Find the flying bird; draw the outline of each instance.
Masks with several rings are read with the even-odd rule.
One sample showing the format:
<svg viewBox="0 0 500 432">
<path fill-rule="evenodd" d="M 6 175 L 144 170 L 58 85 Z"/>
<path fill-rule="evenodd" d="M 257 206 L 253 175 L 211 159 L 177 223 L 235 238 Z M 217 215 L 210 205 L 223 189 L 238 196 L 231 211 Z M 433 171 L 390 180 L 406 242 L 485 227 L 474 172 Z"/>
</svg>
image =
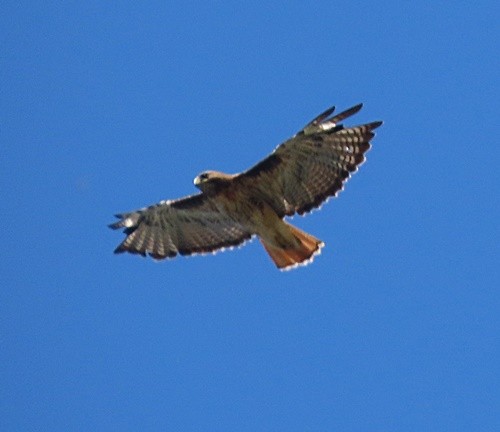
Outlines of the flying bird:
<svg viewBox="0 0 500 432">
<path fill-rule="evenodd" d="M 166 200 L 140 210 L 116 215 L 120 220 L 108 226 L 113 229 L 124 229 L 127 238 L 115 249 L 115 253 L 129 252 L 134 254 L 149 255 L 155 259 L 173 258 L 177 255 L 201 254 L 239 245 L 256 235 L 279 269 L 288 269 L 310 262 L 324 245 L 322 241 L 285 221 L 284 217 L 296 214 L 302 215 L 318 207 L 331 196 L 336 196 L 350 176 L 364 161 L 376 128 L 383 123 L 378 121 L 352 127 L 343 126 L 340 122 L 356 113 L 363 107 L 361 103 L 335 116 L 333 107 L 327 110 L 309 123 L 290 139 L 281 144 L 267 157 L 246 171 L 238 174 L 227 174 L 215 171 L 204 171 L 193 180 L 200 193 L 175 200 Z"/>
</svg>

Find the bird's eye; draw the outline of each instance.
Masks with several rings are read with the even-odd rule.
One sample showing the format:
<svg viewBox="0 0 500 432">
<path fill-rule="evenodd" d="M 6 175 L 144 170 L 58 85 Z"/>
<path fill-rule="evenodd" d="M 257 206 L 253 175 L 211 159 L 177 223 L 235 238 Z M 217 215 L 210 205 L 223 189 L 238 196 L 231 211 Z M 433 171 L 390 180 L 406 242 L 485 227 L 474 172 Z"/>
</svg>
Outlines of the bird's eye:
<svg viewBox="0 0 500 432">
<path fill-rule="evenodd" d="M 203 173 L 199 175 L 200 179 L 205 180 L 208 178 L 208 174 L 207 173 Z"/>
</svg>

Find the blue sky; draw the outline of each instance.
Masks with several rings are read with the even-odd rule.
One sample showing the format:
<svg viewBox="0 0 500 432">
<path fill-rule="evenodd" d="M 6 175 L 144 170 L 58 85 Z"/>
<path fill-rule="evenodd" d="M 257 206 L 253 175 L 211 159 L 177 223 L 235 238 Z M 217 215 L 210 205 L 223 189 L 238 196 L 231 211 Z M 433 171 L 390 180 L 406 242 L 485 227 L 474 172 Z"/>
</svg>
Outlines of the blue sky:
<svg viewBox="0 0 500 432">
<path fill-rule="evenodd" d="M 47 430 L 318 431 L 491 431 L 500 429 L 499 155 L 497 128 L 500 111 L 499 13 L 496 2 L 276 2 L 271 4 L 220 2 L 124 2 L 117 4 L 90 2 L 6 2 L 1 13 L 0 100 L 0 205 L 3 229 L 0 269 L 0 429 L 7 431 Z M 294 219 L 294 224 L 324 240 L 327 246 L 311 266 L 282 274 L 276 270 L 257 240 L 234 252 L 162 262 L 111 253 L 123 236 L 106 228 L 114 213 L 193 193 L 192 178 L 207 168 L 236 173 L 252 165 L 330 105 L 344 109 L 360 102 L 366 105 L 352 123 L 384 119 L 366 163 L 337 198 L 307 217 Z"/>
</svg>

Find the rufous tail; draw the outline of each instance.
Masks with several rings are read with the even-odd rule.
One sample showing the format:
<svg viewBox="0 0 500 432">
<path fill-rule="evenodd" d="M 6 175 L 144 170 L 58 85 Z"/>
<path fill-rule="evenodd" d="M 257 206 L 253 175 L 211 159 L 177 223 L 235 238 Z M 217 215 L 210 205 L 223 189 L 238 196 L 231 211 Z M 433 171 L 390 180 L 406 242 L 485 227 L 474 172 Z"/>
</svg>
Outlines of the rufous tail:
<svg viewBox="0 0 500 432">
<path fill-rule="evenodd" d="M 268 243 L 264 240 L 260 238 L 262 244 L 278 268 L 284 270 L 290 269 L 300 265 L 305 265 L 312 261 L 315 255 L 319 253 L 324 244 L 322 241 L 311 235 L 289 224 L 287 224 L 294 237 L 298 240 L 299 246 L 294 248 L 283 248 L 277 247 Z"/>
</svg>

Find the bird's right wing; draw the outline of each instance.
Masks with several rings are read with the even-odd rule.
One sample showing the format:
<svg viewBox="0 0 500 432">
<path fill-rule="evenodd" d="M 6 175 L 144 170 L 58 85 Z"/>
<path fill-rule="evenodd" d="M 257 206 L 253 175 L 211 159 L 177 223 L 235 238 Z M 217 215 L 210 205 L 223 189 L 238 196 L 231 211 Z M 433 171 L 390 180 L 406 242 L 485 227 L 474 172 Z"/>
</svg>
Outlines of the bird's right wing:
<svg viewBox="0 0 500 432">
<path fill-rule="evenodd" d="M 108 226 L 113 229 L 124 228 L 124 232 L 127 236 L 123 242 L 116 248 L 115 253 L 129 252 L 145 256 L 148 254 L 156 259 L 171 258 L 178 254 L 185 255 L 213 252 L 220 249 L 238 245 L 251 238 L 251 233 L 241 226 L 234 222 L 231 218 L 217 210 L 212 201 L 203 194 L 199 194 L 172 201 L 163 201 L 155 205 L 132 212 L 116 215 L 120 220 Z"/>
</svg>

